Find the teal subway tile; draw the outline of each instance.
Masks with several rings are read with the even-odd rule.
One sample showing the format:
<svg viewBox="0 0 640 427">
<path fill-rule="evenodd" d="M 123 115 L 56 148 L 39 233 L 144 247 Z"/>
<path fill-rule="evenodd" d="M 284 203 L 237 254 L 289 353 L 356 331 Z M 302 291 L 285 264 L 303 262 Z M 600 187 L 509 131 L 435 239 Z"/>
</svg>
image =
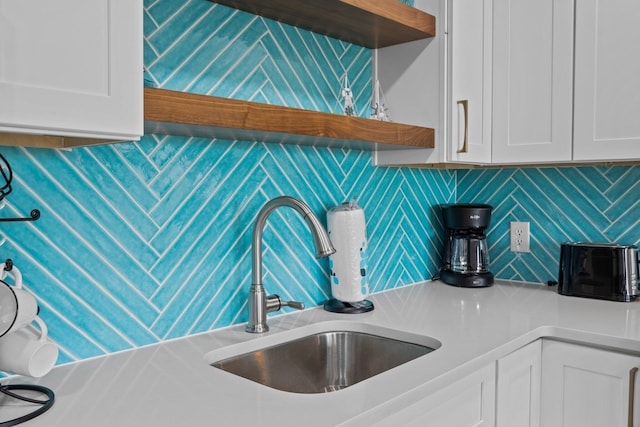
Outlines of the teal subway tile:
<svg viewBox="0 0 640 427">
<path fill-rule="evenodd" d="M 606 176 L 602 167 L 593 166 L 595 167 L 566 167 L 558 168 L 558 172 L 567 177 L 567 179 L 573 182 L 584 182 L 591 188 L 598 193 L 604 193 L 611 185 L 612 180 Z M 594 198 L 601 198 L 600 194 L 596 194 Z"/>
<path fill-rule="evenodd" d="M 186 335 L 194 330 L 198 331 L 207 330 L 197 325 L 204 319 L 210 319 L 218 314 L 220 308 L 229 305 L 233 294 L 239 292 L 246 298 L 250 284 L 249 269 L 242 265 L 250 263 L 249 257 L 245 259 L 241 256 L 247 252 L 250 233 L 245 232 L 247 238 L 237 239 L 227 251 L 209 255 L 210 260 L 205 263 L 202 268 L 192 271 L 193 275 L 189 279 L 192 288 L 180 290 L 180 298 L 175 299 L 170 303 L 177 310 L 182 310 L 180 316 L 176 318 L 163 313 L 159 318 L 158 325 L 154 329 L 161 333 L 163 337 L 172 337 Z M 232 310 L 239 311 L 239 306 L 230 306 Z M 159 330 L 160 324 L 164 324 L 165 329 Z M 238 263 L 238 258 L 247 261 Z M 243 271 L 246 278 L 242 277 Z"/>
<path fill-rule="evenodd" d="M 255 39 L 263 36 L 264 29 L 261 20 L 257 20 L 239 34 L 236 47 L 222 50 L 215 49 L 216 39 L 211 40 L 203 50 L 202 55 L 193 58 L 187 65 L 199 71 L 205 65 L 204 73 L 194 75 L 189 84 L 184 86 L 186 91 L 238 99 L 251 100 L 251 96 L 243 96 L 238 92 L 245 91 L 254 92 L 255 88 L 250 79 L 251 75 L 261 72 L 260 65 L 268 54 L 261 43 L 255 43 Z M 174 78 L 184 78 L 182 73 Z M 198 62 L 203 59 L 202 65 Z"/>
<path fill-rule="evenodd" d="M 364 193 L 372 182 L 377 182 L 376 177 L 383 176 L 384 172 L 379 172 L 376 168 L 372 167 L 371 153 L 366 151 L 352 151 L 347 154 L 348 157 L 352 157 L 353 161 L 343 160 L 340 164 L 340 172 L 344 177 L 340 183 L 343 188 L 343 191 L 347 197 L 359 197 L 359 193 Z"/>
<path fill-rule="evenodd" d="M 627 219 L 630 214 L 637 211 L 637 209 L 640 204 L 640 185 L 635 176 L 630 180 L 625 182 L 627 189 L 625 192 L 621 192 L 618 197 L 612 200 L 611 204 L 605 209 L 604 214 L 612 221 L 618 221 L 621 219 Z"/>
<path fill-rule="evenodd" d="M 158 198 L 154 191 L 148 187 L 145 179 L 149 178 L 140 169 L 149 169 L 149 165 L 133 165 L 127 162 L 126 158 L 119 156 L 112 146 L 94 146 L 83 150 L 73 150 L 68 156 L 78 156 L 77 166 L 82 169 L 85 176 L 96 181 L 108 200 L 116 200 L 128 209 L 150 210 L 157 203 Z M 139 227 L 147 236 L 154 232 L 155 226 L 152 222 L 147 223 L 142 222 Z M 134 143 L 124 143 L 121 145 L 126 145 Z"/>
<path fill-rule="evenodd" d="M 640 237 L 638 234 L 638 226 L 640 222 L 637 216 L 632 213 L 629 213 L 623 217 L 617 218 L 606 228 L 605 232 L 607 239 L 603 239 L 599 241 L 610 241 L 622 244 L 640 244 Z M 634 211 L 638 210 L 640 206 L 636 205 Z"/>
<path fill-rule="evenodd" d="M 250 100 L 251 101 L 258 102 L 255 97 L 261 97 L 261 91 L 263 86 L 269 82 L 268 78 L 260 68 L 255 69 L 247 72 L 248 77 L 244 80 L 241 89 L 233 91 L 233 98 Z"/>
<path fill-rule="evenodd" d="M 268 54 L 263 64 L 265 71 L 270 77 L 275 86 L 282 92 L 282 96 L 288 101 L 287 106 L 308 109 L 314 111 L 322 111 L 317 104 L 318 93 L 312 82 L 317 76 L 308 71 L 305 60 L 307 53 L 303 46 L 296 46 L 283 39 L 277 40 L 281 29 L 276 25 L 276 32 L 272 32 L 273 24 L 269 29 L 269 36 L 262 38 L 261 43 Z"/>
<path fill-rule="evenodd" d="M 229 56 L 227 52 L 236 52 L 240 45 L 244 46 L 254 42 L 246 36 L 259 35 L 259 29 L 249 24 L 260 21 L 253 16 L 245 13 L 226 13 L 219 16 L 217 7 L 214 13 L 210 14 L 203 20 L 196 23 L 192 31 L 184 33 L 186 29 L 179 23 L 170 22 L 163 31 L 175 33 L 177 37 L 172 39 L 165 38 L 172 41 L 169 45 L 156 47 L 160 54 L 158 60 L 147 66 L 164 88 L 178 90 L 186 90 L 194 79 L 216 66 L 220 68 L 234 63 L 235 59 Z M 228 43 L 231 36 L 235 41 L 237 28 L 248 26 L 248 30 L 243 32 L 233 44 Z M 214 84 L 216 75 L 210 74 Z M 148 39 L 152 43 L 156 46 L 155 40 Z M 159 35 L 163 41 L 166 35 Z M 214 64 L 209 63 L 218 57 Z"/>
<path fill-rule="evenodd" d="M 527 172 L 531 180 L 535 181 L 541 192 L 556 200 L 560 200 L 564 199 L 569 200 L 579 209 L 581 214 L 588 218 L 591 221 L 598 223 L 606 219 L 597 205 L 606 206 L 607 204 L 590 183 L 588 179 L 578 177 L 574 175 L 570 178 L 566 177 L 555 168 L 546 168 L 544 169 L 532 169 Z"/>
<path fill-rule="evenodd" d="M 179 156 L 175 158 L 175 165 L 170 165 L 167 169 L 167 173 L 158 179 L 154 184 L 162 198 L 154 210 L 150 213 L 152 218 L 161 226 L 160 232 L 152 241 L 153 246 L 159 249 L 166 247 L 174 239 L 180 228 L 194 216 L 199 210 L 202 202 L 208 199 L 220 189 L 247 153 L 228 142 L 217 141 L 216 143 L 203 145 L 193 144 Z M 224 156 L 225 162 L 221 163 L 219 155 Z M 173 219 L 178 219 L 180 223 L 175 223 Z"/>
<path fill-rule="evenodd" d="M 632 169 L 636 169 L 636 166 L 614 165 L 616 166 L 594 166 L 589 169 L 595 169 L 601 173 L 612 183 L 624 178 L 628 172 Z M 587 167 L 581 167 L 580 170 L 587 169 Z"/>
<path fill-rule="evenodd" d="M 158 57 L 157 53 L 153 49 L 153 47 L 149 44 L 147 40 L 144 40 L 143 43 L 144 48 L 143 53 L 143 58 L 144 64 L 148 64 L 156 61 Z M 144 85 L 146 86 L 157 87 L 157 81 L 155 81 L 154 76 L 149 72 L 145 69 L 143 75 L 144 81 Z"/>
<path fill-rule="evenodd" d="M 622 170 L 625 172 L 614 181 L 612 183 L 611 187 L 604 192 L 606 196 L 613 200 L 623 197 L 627 194 L 631 183 L 635 184 L 636 182 L 640 181 L 640 168 L 636 166 L 631 168 L 627 167 Z"/>
<path fill-rule="evenodd" d="M 156 24 L 152 27 L 144 27 L 145 38 L 151 43 L 160 56 L 164 56 L 169 52 L 174 55 L 184 58 L 193 50 L 193 46 L 198 46 L 213 32 L 217 30 L 221 24 L 236 12 L 234 9 L 223 6 L 204 0 L 197 0 L 188 2 L 166 1 L 158 1 L 154 7 L 146 10 Z M 189 49 L 176 49 L 186 37 L 191 43 Z M 236 19 L 242 19 L 241 15 Z M 249 15 L 244 18 L 249 19 Z"/>
<path fill-rule="evenodd" d="M 537 210 L 543 211 L 547 217 L 553 219 L 564 218 L 563 228 L 567 229 L 569 233 L 572 228 L 579 229 L 581 234 L 586 235 L 595 235 L 599 232 L 597 228 L 583 212 L 572 204 L 566 204 L 558 205 L 561 199 L 562 193 L 551 187 L 546 188 L 543 192 L 540 189 L 540 183 L 535 183 L 531 180 L 537 177 L 528 176 L 518 176 L 517 183 L 522 189 L 514 199 L 528 211 Z"/>
<path fill-rule="evenodd" d="M 150 134 L 148 135 L 143 135 L 138 141 L 134 142 L 142 153 L 150 159 L 148 160 L 157 166 L 155 167 L 161 167 L 154 155 L 157 149 L 161 146 L 161 142 L 163 139 L 163 135 L 156 135 Z"/>
<path fill-rule="evenodd" d="M 246 322 L 248 319 L 246 304 L 246 296 L 236 293 L 232 295 L 230 303 L 226 306 L 214 317 L 210 323 L 199 322 L 196 326 L 197 330 L 207 330 L 224 326 L 235 323 Z M 239 310 L 235 308 L 239 306 Z"/>
<path fill-rule="evenodd" d="M 86 333 L 93 341 L 97 342 L 109 352 L 121 350 L 130 346 L 122 335 L 128 335 L 131 341 L 141 345 L 151 343 L 153 339 L 140 322 L 144 322 L 147 309 L 146 303 L 137 299 L 137 293 L 132 289 L 128 289 L 125 295 L 117 295 L 111 282 L 101 282 L 105 277 L 114 278 L 114 274 L 93 276 L 94 271 L 89 269 L 94 265 L 78 265 L 79 261 L 72 253 L 51 251 L 47 242 L 23 227 L 24 233 L 16 233 L 16 239 L 22 242 L 21 251 L 27 254 L 47 254 L 47 258 L 38 265 L 34 265 L 26 258 L 16 258 L 16 263 L 22 272 L 25 285 L 37 295 L 41 295 L 47 306 L 55 307 L 55 311 L 63 315 L 67 321 Z M 132 317 L 132 311 L 125 309 L 129 303 L 131 310 L 135 310 L 135 318 L 141 321 L 131 321 L 126 331 L 121 331 L 122 322 Z M 92 303 L 99 300 L 99 304 Z"/>
<path fill-rule="evenodd" d="M 150 135 L 144 135 L 139 144 L 142 150 L 146 152 L 150 159 L 160 171 L 169 166 L 174 158 L 176 156 L 181 152 L 193 137 L 184 136 Z"/>
<path fill-rule="evenodd" d="M 582 207 L 586 206 L 599 217 L 610 207 L 612 200 L 603 193 L 611 186 L 611 182 L 602 175 L 599 171 L 594 168 L 561 168 L 553 170 L 558 172 L 564 179 L 557 178 L 549 176 L 549 179 L 558 185 L 569 186 L 573 186 L 577 191 L 565 194 L 565 198 L 572 201 Z"/>
<path fill-rule="evenodd" d="M 132 227 L 128 219 L 135 216 L 120 215 L 116 201 L 109 205 L 96 191 L 94 187 L 87 185 L 83 176 L 79 176 L 63 162 L 53 164 L 45 163 L 32 168 L 25 178 L 29 186 L 43 191 L 34 205 L 44 203 L 42 217 L 37 224 L 46 227 L 46 234 L 49 239 L 82 259 L 89 259 L 102 253 L 116 260 L 130 260 L 129 254 L 133 252 L 142 264 L 153 262 L 155 254 L 140 236 L 132 232 Z M 57 177 L 56 181 L 52 181 L 42 170 L 55 167 Z M 24 191 L 11 196 L 16 201 L 28 196 Z M 102 257 L 95 261 L 100 265 L 106 265 Z M 82 197 L 74 197 L 73 193 L 82 194 Z M 89 252 L 82 248 L 86 245 L 90 248 Z M 140 270 L 136 269 L 132 274 L 136 274 Z M 146 223 L 142 219 L 141 226 Z"/>
<path fill-rule="evenodd" d="M 315 62 L 319 60 L 324 62 L 326 58 L 309 57 L 314 44 L 309 32 L 299 30 L 284 24 L 277 24 L 270 27 L 272 38 L 264 41 L 266 47 L 272 51 L 279 59 L 278 63 L 290 70 L 290 75 L 294 77 L 289 83 L 296 92 L 296 96 L 300 98 L 303 103 L 301 105 L 313 105 L 313 108 L 305 107 L 313 110 L 327 112 L 335 112 L 337 106 L 336 98 L 340 92 L 340 74 L 336 78 L 328 67 L 321 67 Z"/>
<path fill-rule="evenodd" d="M 247 203 L 241 193 L 236 193 L 234 197 L 240 200 L 231 202 L 222 209 L 214 200 L 207 207 L 213 212 L 209 219 L 205 218 L 199 223 L 193 225 L 193 230 L 188 230 L 183 239 L 168 250 L 166 256 L 168 260 L 173 260 L 173 263 L 160 263 L 153 271 L 154 275 L 167 278 L 163 286 L 152 299 L 157 305 L 164 306 L 173 298 L 176 289 L 180 287 L 182 282 L 186 279 L 185 275 L 199 269 L 213 268 L 216 264 L 216 257 L 221 257 L 234 246 L 234 240 L 249 230 L 258 211 L 266 201 L 264 197 L 257 192 Z M 208 253 L 212 257 L 208 264 L 202 264 L 202 256 Z M 174 261 L 181 262 L 176 265 Z M 198 270 L 196 274 L 202 274 Z M 197 236 L 199 240 L 194 240 Z"/>
<path fill-rule="evenodd" d="M 308 80 L 313 76 L 306 74 L 300 74 L 297 70 L 299 66 L 294 63 L 303 59 L 290 58 L 283 55 L 279 46 L 275 44 L 272 37 L 264 37 L 261 42 L 263 46 L 268 54 L 261 66 L 272 84 L 273 89 L 279 94 L 279 98 L 283 101 L 275 104 L 298 108 L 302 108 L 314 111 L 319 110 L 315 99 L 314 98 L 315 93 L 312 87 L 308 84 Z"/>
<path fill-rule="evenodd" d="M 215 171 L 215 166 L 219 164 L 222 158 L 228 158 L 228 166 L 232 167 L 235 160 L 246 154 L 240 149 L 234 149 L 234 141 L 214 140 L 206 138 L 189 138 L 186 142 L 172 137 L 162 145 L 172 146 L 173 155 L 164 161 L 164 166 L 150 184 L 151 189 L 161 197 L 165 197 L 177 188 L 182 187 L 192 187 L 194 182 L 202 180 L 212 172 L 214 177 L 222 172 Z M 166 214 L 159 214 L 155 219 L 161 223 L 167 220 Z M 175 201 L 168 211 L 173 211 L 173 207 L 179 202 Z"/>
<path fill-rule="evenodd" d="M 189 1 L 178 2 L 174 1 L 155 1 L 152 3 L 144 5 L 145 11 L 154 21 L 161 24 L 171 19 L 172 16 L 176 15 L 180 9 L 188 9 L 193 3 Z M 203 4 L 204 0 L 197 0 L 196 4 Z M 168 36 L 166 40 L 169 40 Z M 148 0 L 145 1 L 146 4 Z"/>
<path fill-rule="evenodd" d="M 109 146 L 124 159 L 123 163 L 137 174 L 143 182 L 147 183 L 155 177 L 158 173 L 158 167 L 149 159 L 144 151 L 142 151 L 138 143 L 121 143 Z M 123 166 L 118 165 L 116 169 L 112 170 L 115 175 L 122 170 Z M 105 157 L 117 157 L 110 153 Z"/>
<path fill-rule="evenodd" d="M 245 228 L 248 224 L 248 220 L 246 225 L 239 223 L 234 227 L 230 227 L 251 214 L 245 210 L 253 205 L 246 203 L 244 192 L 235 192 L 229 187 L 224 187 L 225 193 L 208 201 L 190 224 L 180 231 L 179 239 L 174 242 L 169 246 L 164 254 L 163 258 L 174 262 L 161 262 L 152 269 L 154 275 L 165 277 L 176 267 L 175 262 L 179 262 L 188 272 L 191 268 L 197 266 L 200 260 L 197 254 L 206 252 L 210 250 L 223 251 L 233 242 L 234 234 L 238 232 L 238 227 Z M 162 288 L 163 294 L 170 289 Z M 170 282 L 179 281 L 172 277 Z M 211 246 L 215 243 L 215 247 Z"/>
<path fill-rule="evenodd" d="M 401 175 L 397 173 L 385 178 L 386 185 L 381 189 L 384 189 L 384 193 L 378 193 L 378 196 L 375 201 L 376 205 L 366 204 L 372 208 L 371 214 L 378 219 L 378 223 L 371 231 L 372 233 L 383 232 L 385 228 L 393 226 L 389 219 L 389 215 L 392 215 L 397 205 L 393 203 L 398 202 L 400 194 L 395 190 L 402 185 L 402 179 Z"/>
<path fill-rule="evenodd" d="M 275 90 L 273 83 L 271 81 L 267 81 L 260 89 L 260 91 L 254 97 L 252 101 L 265 104 L 280 105 L 284 105 L 286 104 L 284 100 L 279 91 Z"/>
</svg>

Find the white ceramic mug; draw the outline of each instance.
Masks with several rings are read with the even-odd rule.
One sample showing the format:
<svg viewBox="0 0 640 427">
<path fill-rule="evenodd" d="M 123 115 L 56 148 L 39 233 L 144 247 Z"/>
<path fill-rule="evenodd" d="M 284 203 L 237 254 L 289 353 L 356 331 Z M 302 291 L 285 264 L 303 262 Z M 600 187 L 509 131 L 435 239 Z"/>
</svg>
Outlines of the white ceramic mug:
<svg viewBox="0 0 640 427">
<path fill-rule="evenodd" d="M 22 278 L 21 272 L 14 266 L 12 270 L 14 278 L 14 285 L 12 286 L 3 281 L 7 274 L 4 262 L 0 266 L 0 286 L 6 286 L 6 292 L 2 292 L 0 299 L 0 336 L 22 328 L 31 323 L 36 317 L 38 312 L 38 308 L 36 300 L 33 295 L 23 289 Z"/>
<path fill-rule="evenodd" d="M 53 368 L 58 357 L 58 349 L 57 345 L 47 338 L 47 328 L 44 322 L 37 316 L 35 320 L 39 327 L 39 331 L 31 325 L 0 337 L 0 370 L 26 376 L 36 377 L 41 377 L 45 375 Z"/>
</svg>

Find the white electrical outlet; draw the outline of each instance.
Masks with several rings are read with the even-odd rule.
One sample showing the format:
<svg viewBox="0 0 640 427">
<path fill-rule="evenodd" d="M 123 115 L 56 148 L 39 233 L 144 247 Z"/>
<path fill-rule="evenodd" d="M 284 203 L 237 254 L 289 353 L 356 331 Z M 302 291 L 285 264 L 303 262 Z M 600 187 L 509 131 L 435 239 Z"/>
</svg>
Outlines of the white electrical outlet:
<svg viewBox="0 0 640 427">
<path fill-rule="evenodd" d="M 510 222 L 510 247 L 511 251 L 516 252 L 530 252 L 530 222 Z"/>
</svg>

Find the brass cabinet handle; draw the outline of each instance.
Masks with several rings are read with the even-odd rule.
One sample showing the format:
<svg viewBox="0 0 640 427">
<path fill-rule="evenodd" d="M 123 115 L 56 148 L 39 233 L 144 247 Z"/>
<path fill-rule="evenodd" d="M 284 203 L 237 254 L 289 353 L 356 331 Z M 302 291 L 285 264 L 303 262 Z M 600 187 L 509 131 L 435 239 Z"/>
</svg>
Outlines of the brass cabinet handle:
<svg viewBox="0 0 640 427">
<path fill-rule="evenodd" d="M 629 377 L 629 393 L 628 416 L 628 427 L 633 427 L 634 417 L 635 383 L 636 375 L 638 371 L 639 367 L 634 367 L 630 370 Z"/>
<path fill-rule="evenodd" d="M 468 100 L 461 100 L 456 102 L 458 105 L 462 104 L 464 113 L 464 121 L 465 125 L 464 130 L 464 139 L 463 146 L 462 148 L 457 150 L 457 153 L 467 153 L 468 151 Z"/>
</svg>

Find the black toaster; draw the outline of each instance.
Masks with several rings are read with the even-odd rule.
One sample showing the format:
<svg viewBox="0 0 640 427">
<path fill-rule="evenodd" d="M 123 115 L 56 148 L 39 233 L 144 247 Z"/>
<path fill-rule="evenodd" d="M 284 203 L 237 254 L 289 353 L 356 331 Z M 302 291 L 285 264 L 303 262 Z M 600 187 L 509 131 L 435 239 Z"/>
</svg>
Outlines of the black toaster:
<svg viewBox="0 0 640 427">
<path fill-rule="evenodd" d="M 634 245 L 621 245 L 613 243 L 588 243 L 576 242 L 561 244 L 558 293 L 564 295 L 628 302 L 634 300 L 639 293 L 638 286 L 638 248 Z"/>
</svg>

